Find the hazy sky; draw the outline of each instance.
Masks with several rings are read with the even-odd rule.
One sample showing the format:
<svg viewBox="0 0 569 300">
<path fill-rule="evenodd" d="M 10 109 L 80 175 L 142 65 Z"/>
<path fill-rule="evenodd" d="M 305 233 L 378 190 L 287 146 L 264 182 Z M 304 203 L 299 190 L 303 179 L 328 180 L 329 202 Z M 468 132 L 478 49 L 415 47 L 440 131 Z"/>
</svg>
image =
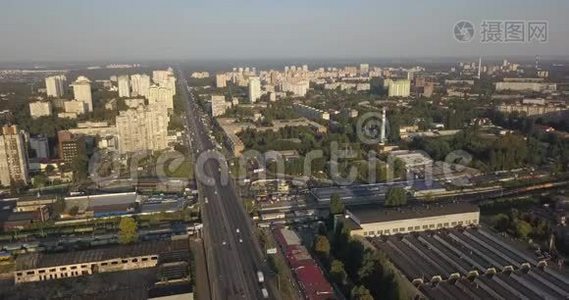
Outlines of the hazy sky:
<svg viewBox="0 0 569 300">
<path fill-rule="evenodd" d="M 94 1 L 74 0 L 0 0 L 0 61 L 85 60 L 191 59 L 274 58 L 344 58 L 422 57 L 528 55 L 569 55 L 569 0 L 424 0 L 391 1 L 373 0 L 136 0 L 98 0 Z M 547 20 L 549 24 L 549 42 L 544 44 L 481 44 L 478 36 L 469 44 L 459 43 L 452 37 L 453 24 L 462 19 L 473 21 L 478 32 L 481 20 Z"/>
</svg>

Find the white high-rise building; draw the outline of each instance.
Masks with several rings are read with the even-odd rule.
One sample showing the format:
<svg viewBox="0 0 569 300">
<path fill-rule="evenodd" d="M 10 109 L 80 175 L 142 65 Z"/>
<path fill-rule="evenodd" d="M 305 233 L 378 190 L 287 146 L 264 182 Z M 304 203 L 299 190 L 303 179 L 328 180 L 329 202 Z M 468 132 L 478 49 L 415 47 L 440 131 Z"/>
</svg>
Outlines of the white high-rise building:
<svg viewBox="0 0 569 300">
<path fill-rule="evenodd" d="M 74 93 L 74 97 L 76 100 L 84 102 L 87 106 L 89 113 L 93 110 L 92 98 L 91 89 L 91 81 L 87 77 L 83 76 L 79 76 L 76 81 L 72 84 Z"/>
<path fill-rule="evenodd" d="M 174 92 L 170 88 L 161 86 L 154 85 L 149 88 L 148 100 L 149 106 L 156 106 L 154 105 L 162 106 L 169 110 L 173 110 L 174 106 L 173 104 Z"/>
<path fill-rule="evenodd" d="M 26 149 L 24 142 L 23 134 L 19 132 L 17 126 L 13 125 L 14 126 L 6 126 L 2 127 L 2 135 L 0 135 L 0 184 L 7 187 L 12 185 L 14 183 L 28 184 L 29 180 Z"/>
<path fill-rule="evenodd" d="M 154 70 L 153 72 L 152 79 L 155 84 L 166 85 L 167 81 L 168 81 L 169 77 L 174 77 L 174 73 L 172 68 L 168 68 L 167 70 Z"/>
<path fill-rule="evenodd" d="M 67 80 L 65 75 L 56 75 L 54 76 L 46 77 L 45 80 L 47 96 L 58 98 L 63 96 L 65 93 Z"/>
<path fill-rule="evenodd" d="M 360 76 L 367 76 L 369 73 L 369 64 L 360 64 L 359 68 Z"/>
<path fill-rule="evenodd" d="M 387 85 L 388 89 L 388 97 L 409 97 L 410 95 L 410 80 L 394 80 L 388 79 Z"/>
<path fill-rule="evenodd" d="M 135 74 L 131 76 L 131 81 L 132 95 L 135 96 L 141 96 L 146 97 L 148 98 L 150 86 L 151 86 L 151 79 L 149 75 L 145 74 Z"/>
<path fill-rule="evenodd" d="M 116 118 L 116 125 L 119 144 L 119 152 L 124 153 L 147 150 L 154 151 L 165 150 L 168 146 L 168 139 L 167 135 L 169 118 L 166 109 L 160 106 L 151 107 L 141 105 L 136 108 L 123 111 Z"/>
<path fill-rule="evenodd" d="M 169 76 L 168 77 L 164 86 L 170 89 L 172 95 L 176 95 L 176 77 L 172 74 Z"/>
<path fill-rule="evenodd" d="M 261 96 L 261 85 L 260 78 L 258 77 L 250 77 L 249 79 L 249 83 L 248 88 L 249 86 L 249 91 L 248 95 L 249 97 L 249 101 L 252 103 L 256 102 Z"/>
<path fill-rule="evenodd" d="M 131 95 L 130 88 L 130 83 L 129 76 L 127 75 L 120 75 L 122 76 L 118 76 L 118 87 L 119 97 L 130 97 Z"/>
<path fill-rule="evenodd" d="M 228 78 L 227 78 L 226 74 L 222 73 L 224 74 L 216 74 L 216 87 L 219 88 L 225 88 L 227 85 Z"/>
<path fill-rule="evenodd" d="M 222 115 L 226 112 L 227 106 L 225 96 L 221 95 L 212 95 L 211 98 L 211 113 L 213 117 L 216 117 Z"/>
</svg>

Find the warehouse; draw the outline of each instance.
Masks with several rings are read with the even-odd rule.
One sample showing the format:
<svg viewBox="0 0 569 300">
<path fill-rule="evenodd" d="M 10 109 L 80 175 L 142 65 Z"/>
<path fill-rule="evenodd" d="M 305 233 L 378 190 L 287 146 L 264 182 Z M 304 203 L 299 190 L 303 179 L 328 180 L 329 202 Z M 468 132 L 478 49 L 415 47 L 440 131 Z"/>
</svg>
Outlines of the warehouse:
<svg viewBox="0 0 569 300">
<path fill-rule="evenodd" d="M 401 233 L 417 232 L 429 230 L 434 230 L 459 226 L 478 225 L 480 215 L 478 207 L 467 203 L 449 203 L 447 204 L 414 206 L 395 208 L 376 207 L 366 207 L 348 208 L 342 221 L 345 226 L 350 229 L 351 235 L 372 236 L 391 235 Z"/>
<path fill-rule="evenodd" d="M 129 270 L 154 267 L 161 261 L 170 256 L 188 253 L 187 243 L 183 241 L 160 241 L 158 242 L 151 242 L 94 249 L 64 253 L 50 254 L 39 253 L 25 254 L 17 257 L 16 262 L 16 270 L 14 273 L 15 284 L 19 283 L 40 281 L 63 278 L 90 275 L 94 273 L 109 272 Z"/>
</svg>

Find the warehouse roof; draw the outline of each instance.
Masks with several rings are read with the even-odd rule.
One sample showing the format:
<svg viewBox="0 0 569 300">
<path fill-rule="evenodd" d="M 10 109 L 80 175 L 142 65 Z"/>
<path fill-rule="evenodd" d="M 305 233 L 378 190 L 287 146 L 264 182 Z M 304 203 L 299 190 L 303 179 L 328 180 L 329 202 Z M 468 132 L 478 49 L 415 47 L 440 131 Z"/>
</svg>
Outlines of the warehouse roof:
<svg viewBox="0 0 569 300">
<path fill-rule="evenodd" d="M 140 196 L 135 192 L 129 192 L 125 193 L 115 193 L 95 195 L 77 196 L 69 197 L 65 197 L 65 201 L 68 203 L 77 203 L 81 202 L 86 203 L 89 207 L 110 205 L 123 204 L 134 203 L 138 201 Z"/>
<path fill-rule="evenodd" d="M 443 204 L 415 205 L 406 207 L 390 208 L 376 206 L 358 207 L 348 207 L 347 212 L 355 222 L 360 224 L 392 221 L 410 219 L 424 218 L 465 213 L 478 212 L 479 208 L 474 205 L 466 203 L 447 203 Z"/>
<path fill-rule="evenodd" d="M 114 259 L 140 256 L 147 255 L 156 255 L 182 249 L 188 248 L 187 242 L 182 241 L 160 241 L 139 243 L 131 245 L 125 245 L 78 251 L 53 254 L 34 253 L 21 255 L 16 258 L 16 270 L 25 270 L 51 267 L 85 263 L 102 261 Z"/>
</svg>

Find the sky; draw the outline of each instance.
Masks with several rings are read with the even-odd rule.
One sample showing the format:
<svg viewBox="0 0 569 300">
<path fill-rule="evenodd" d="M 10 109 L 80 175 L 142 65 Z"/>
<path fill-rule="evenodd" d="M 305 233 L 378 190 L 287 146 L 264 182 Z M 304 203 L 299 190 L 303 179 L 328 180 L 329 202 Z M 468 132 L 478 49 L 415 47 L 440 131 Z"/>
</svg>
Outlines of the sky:
<svg viewBox="0 0 569 300">
<path fill-rule="evenodd" d="M 403 1 L 363 0 L 155 0 L 100 0 L 94 1 L 72 0 L 2 0 L 0 6 L 0 61 L 69 61 L 112 60 L 225 59 L 348 58 L 380 58 L 536 55 L 547 56 L 569 56 L 569 0 L 407 0 Z M 482 20 L 544 20 L 549 22 L 547 43 L 481 43 L 479 35 L 468 43 L 458 43 L 453 36 L 453 27 L 459 20 L 467 20 L 473 23 L 478 34 Z"/>
</svg>

